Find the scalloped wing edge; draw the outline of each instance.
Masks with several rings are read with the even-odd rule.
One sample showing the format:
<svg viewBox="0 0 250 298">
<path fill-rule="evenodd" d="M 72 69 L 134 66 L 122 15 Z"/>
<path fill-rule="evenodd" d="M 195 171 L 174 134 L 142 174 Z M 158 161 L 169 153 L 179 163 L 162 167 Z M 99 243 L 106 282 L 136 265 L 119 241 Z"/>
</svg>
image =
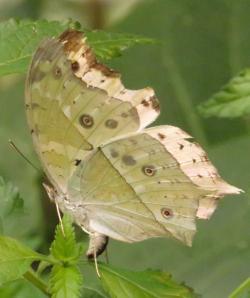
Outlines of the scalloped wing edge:
<svg viewBox="0 0 250 298">
<path fill-rule="evenodd" d="M 140 126 L 139 130 L 141 130 L 153 122 L 157 118 L 160 113 L 160 109 L 159 102 L 156 97 L 153 89 L 149 87 L 137 90 L 130 90 L 125 88 L 121 81 L 119 73 L 98 62 L 92 50 L 88 44 L 86 36 L 82 32 L 70 29 L 64 32 L 59 38 L 60 42 L 64 45 L 64 49 L 68 59 L 71 63 L 73 72 L 74 72 L 75 76 L 79 78 L 86 83 L 88 87 L 98 88 L 106 92 L 109 96 L 122 101 L 127 101 L 131 102 L 133 107 L 135 107 L 140 119 Z"/>
<path fill-rule="evenodd" d="M 225 195 L 230 194 L 239 194 L 244 191 L 236 187 L 229 184 L 221 178 L 217 170 L 208 158 L 206 153 L 199 144 L 186 140 L 192 138 L 191 136 L 178 127 L 165 125 L 147 129 L 146 128 L 145 132 L 162 143 L 166 149 L 176 160 L 179 164 L 180 168 L 191 181 L 200 188 L 210 191 L 212 192 L 201 200 L 200 198 L 198 209 L 196 215 L 198 218 L 205 219 L 209 219 L 217 207 L 217 201 Z"/>
</svg>

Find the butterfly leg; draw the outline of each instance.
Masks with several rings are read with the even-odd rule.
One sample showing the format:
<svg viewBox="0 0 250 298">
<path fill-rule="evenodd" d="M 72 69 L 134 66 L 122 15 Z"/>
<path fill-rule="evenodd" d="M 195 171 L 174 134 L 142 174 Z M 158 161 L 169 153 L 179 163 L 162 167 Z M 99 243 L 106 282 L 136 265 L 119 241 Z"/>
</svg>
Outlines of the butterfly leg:
<svg viewBox="0 0 250 298">
<path fill-rule="evenodd" d="M 60 224 L 63 236 L 65 237 L 65 233 L 63 224 L 62 219 L 59 208 L 56 198 L 55 201 L 56 209 Z"/>
<path fill-rule="evenodd" d="M 65 238 L 65 234 L 64 229 L 60 212 L 59 206 L 57 200 L 58 196 L 57 192 L 54 188 L 54 187 L 46 183 L 43 183 L 43 187 L 44 187 L 51 201 L 55 203 L 56 207 L 56 209 L 60 224 L 63 235 Z"/>
</svg>

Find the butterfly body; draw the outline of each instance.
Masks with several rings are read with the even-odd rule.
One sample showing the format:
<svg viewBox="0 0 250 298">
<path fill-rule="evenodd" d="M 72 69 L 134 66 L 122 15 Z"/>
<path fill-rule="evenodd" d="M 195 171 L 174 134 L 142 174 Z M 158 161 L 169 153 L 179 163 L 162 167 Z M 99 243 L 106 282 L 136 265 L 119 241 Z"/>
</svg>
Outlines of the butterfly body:
<svg viewBox="0 0 250 298">
<path fill-rule="evenodd" d="M 134 242 L 153 237 L 174 237 L 190 246 L 196 229 L 195 218 L 209 218 L 215 209 L 218 198 L 231 193 L 240 193 L 239 189 L 228 184 L 221 178 L 203 150 L 198 144 L 189 141 L 190 136 L 178 128 L 166 125 L 145 129 L 159 114 L 159 104 L 152 89 L 128 90 L 122 85 L 119 74 L 98 63 L 83 34 L 74 30 L 69 30 L 56 39 L 48 39 L 41 44 L 33 58 L 27 80 L 26 89 L 26 105 L 28 121 L 36 150 L 42 162 L 43 167 L 55 191 L 48 194 L 55 198 L 62 211 L 70 213 L 78 225 L 90 232 L 93 238 L 90 246 L 93 247 L 94 239 L 98 239 L 97 252 L 102 252 L 107 243 L 107 236 L 121 241 Z M 93 249 L 90 248 L 89 255 L 93 254 Z"/>
</svg>

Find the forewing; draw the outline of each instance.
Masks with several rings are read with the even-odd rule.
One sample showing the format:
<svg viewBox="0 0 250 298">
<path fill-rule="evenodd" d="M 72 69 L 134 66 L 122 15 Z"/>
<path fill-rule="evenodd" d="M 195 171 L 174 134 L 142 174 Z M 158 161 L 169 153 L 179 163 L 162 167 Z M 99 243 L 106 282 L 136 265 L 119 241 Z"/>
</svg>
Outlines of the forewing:
<svg viewBox="0 0 250 298">
<path fill-rule="evenodd" d="M 198 144 L 188 141 L 189 135 L 175 127 L 163 126 L 148 129 L 138 134 L 112 142 L 103 146 L 86 162 L 80 165 L 69 186 L 69 195 L 74 199 L 76 204 L 82 204 L 88 213 L 90 228 L 98 232 L 120 240 L 132 242 L 154 237 L 171 236 L 180 240 L 190 245 L 196 229 L 195 224 L 195 217 L 208 218 L 215 209 L 216 201 L 225 194 L 238 193 L 240 190 L 224 182 L 214 167 L 208 159 L 205 153 Z"/>
<path fill-rule="evenodd" d="M 41 43 L 32 60 L 26 83 L 26 106 L 28 121 L 35 145 L 37 151 L 43 164 L 44 170 L 54 185 L 65 192 L 67 181 L 74 171 L 76 166 L 95 148 L 113 138 L 126 133 L 139 131 L 154 120 L 159 113 L 159 106 L 152 89 L 148 88 L 133 91 L 124 88 L 117 73 L 98 63 L 92 51 L 87 44 L 86 39 L 82 33 L 74 30 L 66 31 L 59 39 L 49 39 Z"/>
</svg>

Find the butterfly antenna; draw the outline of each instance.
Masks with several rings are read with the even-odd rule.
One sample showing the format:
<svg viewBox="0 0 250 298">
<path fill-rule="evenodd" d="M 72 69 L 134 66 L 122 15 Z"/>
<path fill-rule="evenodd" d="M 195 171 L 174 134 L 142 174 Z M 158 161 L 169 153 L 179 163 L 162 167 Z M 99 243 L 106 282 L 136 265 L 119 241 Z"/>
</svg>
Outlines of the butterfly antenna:
<svg viewBox="0 0 250 298">
<path fill-rule="evenodd" d="M 40 169 L 33 164 L 20 150 L 14 143 L 12 140 L 7 141 L 9 142 L 9 144 L 13 150 L 14 149 L 26 162 L 28 162 L 29 165 L 38 172 L 40 173 L 41 172 Z"/>
</svg>

